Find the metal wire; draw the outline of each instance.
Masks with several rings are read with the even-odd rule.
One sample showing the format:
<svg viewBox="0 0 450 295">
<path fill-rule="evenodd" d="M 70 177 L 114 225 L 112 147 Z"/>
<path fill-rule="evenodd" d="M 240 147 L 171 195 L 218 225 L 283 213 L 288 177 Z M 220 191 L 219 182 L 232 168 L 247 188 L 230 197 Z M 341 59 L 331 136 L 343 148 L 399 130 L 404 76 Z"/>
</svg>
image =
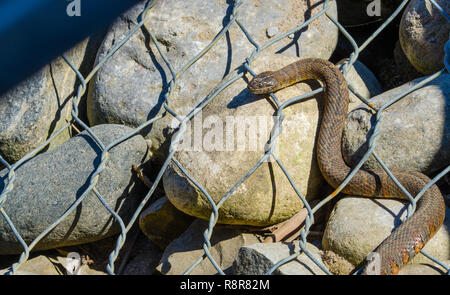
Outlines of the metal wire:
<svg viewBox="0 0 450 295">
<path fill-rule="evenodd" d="M 338 188 L 312 208 L 297 187 L 288 170 L 274 152 L 278 137 L 283 131 L 284 110 L 291 105 L 322 92 L 322 88 L 297 96 L 281 104 L 275 94 L 270 95 L 277 109 L 277 120 L 274 125 L 272 135 L 268 140 L 268 145 L 265 153 L 251 169 L 225 193 L 223 197 L 216 203 L 208 192 L 208 188 L 203 187 L 183 166 L 175 157 L 176 146 L 180 142 L 189 121 L 227 87 L 247 74 L 256 75 L 250 65 L 262 51 L 283 39 L 301 30 L 321 17 L 325 16 L 334 23 L 342 34 L 352 45 L 353 51 L 340 69 L 346 77 L 349 68 L 357 61 L 359 55 L 385 28 L 401 11 L 408 4 L 409 0 L 402 1 L 397 8 L 362 45 L 358 46 L 352 37 L 338 21 L 329 12 L 329 0 L 325 0 L 320 11 L 298 26 L 261 45 L 252 36 L 243 24 L 237 19 L 242 1 L 234 0 L 229 4 L 232 11 L 230 19 L 219 31 L 210 43 L 176 72 L 159 45 L 153 33 L 149 32 L 150 38 L 170 72 L 172 77 L 168 84 L 167 91 L 164 95 L 163 112 L 140 125 L 131 132 L 115 140 L 108 145 L 103 144 L 87 124 L 78 117 L 78 103 L 87 89 L 87 85 L 95 74 L 146 22 L 149 18 L 148 11 L 154 7 L 154 1 L 148 1 L 139 17 L 137 23 L 96 65 L 85 78 L 66 56 L 62 57 L 76 74 L 80 84 L 72 101 L 71 120 L 57 131 L 39 146 L 27 154 L 14 164 L 10 164 L 0 156 L 0 162 L 8 170 L 6 182 L 0 194 L 0 213 L 16 237 L 19 245 L 24 249 L 18 261 L 11 266 L 7 274 L 14 274 L 27 260 L 34 247 L 85 200 L 92 191 L 122 229 L 117 239 L 115 248 L 110 254 L 107 269 L 108 274 L 114 274 L 114 264 L 126 239 L 127 234 L 154 192 L 169 164 L 173 163 L 204 196 L 212 207 L 207 229 L 203 233 L 204 242 L 202 246 L 205 253 L 183 273 L 188 274 L 200 263 L 207 258 L 220 275 L 225 273 L 211 255 L 211 238 L 219 216 L 219 209 L 240 185 L 253 174 L 260 165 L 269 159 L 274 160 L 283 172 L 295 192 L 306 208 L 308 213 L 305 221 L 305 225 L 300 234 L 299 250 L 274 264 L 265 274 L 271 274 L 282 265 L 291 261 L 303 253 L 326 273 L 330 274 L 326 267 L 306 250 L 306 240 L 310 229 L 314 222 L 314 214 L 342 190 L 372 154 L 391 178 L 401 189 L 409 199 L 408 218 L 414 212 L 417 202 L 425 191 L 450 171 L 450 166 L 443 170 L 430 181 L 417 196 L 412 196 L 398 181 L 374 150 L 377 136 L 382 132 L 381 126 L 384 111 L 410 93 L 422 87 L 442 74 L 450 71 L 450 39 L 445 46 L 444 68 L 394 97 L 377 109 L 350 85 L 349 89 L 364 103 L 376 112 L 376 120 L 372 134 L 368 140 L 368 149 L 359 162 Z M 28 245 L 26 244 L 3 207 L 8 200 L 8 195 L 14 188 L 15 170 L 40 152 L 60 133 L 76 122 L 85 129 L 98 146 L 101 161 L 96 166 L 90 177 L 89 185 L 72 205 L 44 231 L 37 234 L 36 238 Z M 178 129 L 172 139 L 168 154 L 150 189 L 137 208 L 129 222 L 125 224 L 117 212 L 108 205 L 96 188 L 97 181 L 108 160 L 109 150 L 118 144 L 129 139 L 146 127 L 169 115 L 179 120 Z M 255 47 L 251 54 L 242 63 L 242 70 L 220 83 L 200 104 L 184 117 L 177 113 L 168 106 L 179 78 L 223 38 L 233 25 L 239 27 L 249 42 Z M 450 267 L 422 250 L 424 255 L 444 268 L 450 274 Z M 449 20 L 449 16 L 434 0 L 428 0 Z"/>
</svg>

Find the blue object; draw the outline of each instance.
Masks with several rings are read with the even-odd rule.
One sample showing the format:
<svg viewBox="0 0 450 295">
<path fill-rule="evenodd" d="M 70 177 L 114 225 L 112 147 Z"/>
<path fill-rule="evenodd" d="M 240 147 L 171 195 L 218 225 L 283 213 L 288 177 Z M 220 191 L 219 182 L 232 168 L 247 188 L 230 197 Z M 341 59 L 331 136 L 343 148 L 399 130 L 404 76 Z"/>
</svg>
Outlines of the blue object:
<svg viewBox="0 0 450 295">
<path fill-rule="evenodd" d="M 138 0 L 6 0 L 0 2 L 0 95 L 38 70 L 47 63 L 73 46 L 91 34 L 105 28 L 119 15 L 127 9 L 138 2 Z"/>
</svg>

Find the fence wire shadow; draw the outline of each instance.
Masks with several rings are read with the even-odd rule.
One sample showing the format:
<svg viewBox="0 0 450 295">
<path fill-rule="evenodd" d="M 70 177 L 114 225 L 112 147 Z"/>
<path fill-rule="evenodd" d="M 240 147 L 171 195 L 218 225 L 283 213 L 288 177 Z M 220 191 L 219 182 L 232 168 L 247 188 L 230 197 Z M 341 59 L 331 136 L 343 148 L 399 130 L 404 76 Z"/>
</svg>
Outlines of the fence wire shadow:
<svg viewBox="0 0 450 295">
<path fill-rule="evenodd" d="M 255 76 L 251 65 L 261 52 L 280 40 L 298 32 L 323 15 L 333 22 L 354 49 L 340 70 L 345 76 L 350 68 L 357 60 L 359 55 L 401 11 L 408 4 L 409 0 L 402 1 L 397 8 L 362 45 L 358 46 L 354 39 L 337 20 L 328 12 L 330 0 L 323 1 L 322 10 L 300 25 L 262 45 L 255 41 L 244 26 L 237 18 L 242 1 L 233 0 L 229 3 L 232 12 L 228 21 L 208 45 L 176 72 L 160 47 L 153 33 L 149 31 L 149 35 L 159 54 L 168 68 L 172 77 L 167 87 L 162 106 L 164 111 L 108 145 L 103 144 L 93 131 L 79 118 L 78 103 L 87 89 L 87 84 L 108 59 L 140 29 L 149 18 L 148 12 L 154 7 L 154 1 L 148 1 L 138 19 L 137 25 L 100 60 L 85 78 L 66 56 L 62 57 L 76 74 L 80 83 L 72 100 L 73 108 L 70 120 L 43 143 L 12 165 L 0 156 L 0 161 L 8 170 L 6 183 L 0 195 L 0 213 L 16 237 L 23 249 L 18 261 L 9 268 L 8 274 L 14 274 L 20 266 L 26 262 L 33 248 L 86 198 L 91 190 L 120 226 L 121 232 L 116 241 L 115 249 L 110 253 L 107 268 L 109 274 L 115 274 L 114 264 L 131 228 L 156 189 L 164 173 L 171 162 L 179 168 L 187 177 L 206 197 L 212 208 L 208 228 L 203 232 L 204 241 L 203 246 L 204 254 L 183 273 L 188 274 L 201 262 L 207 258 L 221 275 L 225 273 L 210 254 L 211 244 L 210 240 L 219 216 L 218 210 L 227 199 L 256 169 L 270 157 L 277 163 L 308 211 L 304 227 L 300 234 L 299 250 L 276 263 L 266 274 L 271 274 L 282 265 L 293 260 L 303 252 L 321 269 L 327 274 L 331 274 L 323 264 L 316 259 L 306 250 L 306 242 L 309 231 L 314 222 L 314 213 L 332 199 L 335 194 L 340 192 L 372 154 L 386 172 L 405 193 L 409 200 L 407 218 L 413 214 L 417 202 L 425 191 L 450 171 L 450 166 L 446 167 L 427 184 L 418 195 L 412 196 L 404 189 L 374 150 L 377 136 L 381 133 L 380 123 L 383 119 L 383 112 L 392 105 L 413 91 L 423 86 L 446 72 L 450 72 L 450 40 L 445 44 L 445 67 L 414 86 L 400 93 L 383 105 L 376 109 L 353 88 L 349 84 L 349 89 L 364 103 L 376 113 L 376 120 L 372 134 L 368 140 L 368 149 L 360 161 L 344 181 L 335 191 L 312 208 L 296 186 L 292 178 L 281 161 L 273 151 L 278 136 L 282 131 L 272 134 L 267 151 L 255 165 L 216 204 L 205 188 L 195 180 L 175 157 L 175 145 L 179 143 L 189 121 L 224 89 L 248 73 Z M 15 178 L 15 170 L 25 162 L 32 158 L 45 148 L 56 136 L 67 128 L 71 128 L 74 123 L 78 123 L 94 139 L 101 151 L 101 160 L 93 172 L 88 186 L 77 200 L 56 220 L 27 246 L 3 207 L 9 194 L 13 190 Z M 97 181 L 107 162 L 110 149 L 128 139 L 156 121 L 166 116 L 172 116 L 179 121 L 178 130 L 172 138 L 169 153 L 148 192 L 142 200 L 129 222 L 125 224 L 118 214 L 110 207 L 96 188 Z M 233 25 L 238 26 L 254 48 L 251 54 L 242 64 L 244 70 L 220 83 L 211 94 L 186 116 L 181 116 L 169 107 L 169 103 L 177 84 L 177 80 L 224 36 Z M 321 88 L 291 99 L 282 104 L 273 93 L 271 97 L 277 109 L 278 121 L 275 126 L 282 126 L 284 115 L 283 110 L 293 104 L 324 90 Z M 450 274 L 450 267 L 422 250 L 421 253 L 444 268 Z M 430 1 L 450 22 L 450 18 L 434 0 Z"/>
</svg>

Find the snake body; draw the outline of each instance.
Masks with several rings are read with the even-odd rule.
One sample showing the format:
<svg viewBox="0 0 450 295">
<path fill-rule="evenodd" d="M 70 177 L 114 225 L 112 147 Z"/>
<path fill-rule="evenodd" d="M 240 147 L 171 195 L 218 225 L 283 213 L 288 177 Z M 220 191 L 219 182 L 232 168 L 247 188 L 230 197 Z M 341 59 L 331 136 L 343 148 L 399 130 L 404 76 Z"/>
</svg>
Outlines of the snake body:
<svg viewBox="0 0 450 295">
<path fill-rule="evenodd" d="M 335 189 L 340 185 L 352 170 L 345 162 L 342 156 L 341 147 L 342 134 L 347 114 L 349 100 L 347 84 L 341 72 L 330 62 L 325 60 L 311 58 L 298 61 L 276 71 L 263 72 L 252 79 L 248 86 L 251 93 L 262 94 L 270 93 L 304 80 L 313 79 L 321 81 L 324 89 L 325 104 L 317 142 L 317 161 L 322 174 L 327 182 Z M 433 184 L 424 194 L 417 203 L 417 208 L 413 215 L 404 222 L 373 251 L 379 255 L 379 268 L 380 274 L 397 274 L 400 268 L 414 257 L 441 226 L 445 216 L 445 205 L 442 195 L 437 186 Z M 360 169 L 343 189 L 342 193 L 364 197 L 390 198 L 407 199 L 405 195 L 384 170 L 366 170 Z M 431 179 L 417 171 L 397 170 L 390 170 L 397 179 L 412 196 L 416 196 Z M 362 274 L 368 274 L 370 269 L 366 265 Z"/>
</svg>

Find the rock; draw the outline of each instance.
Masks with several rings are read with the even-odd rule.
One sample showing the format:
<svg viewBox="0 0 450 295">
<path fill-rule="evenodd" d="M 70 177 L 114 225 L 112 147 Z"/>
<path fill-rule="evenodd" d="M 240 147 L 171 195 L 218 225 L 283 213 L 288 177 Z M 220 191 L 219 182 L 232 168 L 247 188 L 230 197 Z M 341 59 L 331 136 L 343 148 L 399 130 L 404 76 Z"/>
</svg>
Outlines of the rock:
<svg viewBox="0 0 450 295">
<path fill-rule="evenodd" d="M 450 150 L 444 147 L 450 146 L 450 74 L 443 74 L 419 89 L 409 94 L 388 108 L 383 113 L 383 119 L 380 125 L 381 132 L 376 139 L 375 152 L 389 168 L 416 170 L 429 175 L 449 165 L 450 161 Z M 342 148 L 344 159 L 351 166 L 355 166 L 368 149 L 368 138 L 372 133 L 376 118 L 366 105 L 362 105 L 348 115 L 343 135 Z M 424 78 L 420 78 L 386 92 L 369 100 L 377 109 L 400 93 L 419 83 Z M 377 169 L 381 167 L 372 155 L 362 166 L 366 169 Z"/>
<path fill-rule="evenodd" d="M 14 274 L 17 275 L 61 275 L 63 274 L 62 270 L 57 267 L 48 256 L 40 255 L 27 260 L 24 264 L 17 268 Z M 4 275 L 10 271 L 10 267 L 0 270 L 0 275 Z"/>
<path fill-rule="evenodd" d="M 43 254 L 31 258 L 17 268 L 13 275 L 64 275 L 68 274 L 66 269 L 67 263 L 66 257 L 48 254 Z M 86 264 L 82 263 L 77 273 L 75 274 L 82 275 L 103 275 L 106 273 L 92 269 Z M 6 268 L 7 269 L 0 270 L 1 275 L 5 274 L 10 271 L 10 267 Z"/>
<path fill-rule="evenodd" d="M 347 81 L 351 81 L 350 85 L 364 98 L 368 100 L 373 97 L 382 93 L 382 87 L 380 83 L 373 73 L 362 63 L 357 60 L 353 65 L 347 72 L 346 77 Z M 349 105 L 349 111 L 353 109 L 361 104 L 361 100 L 351 91 L 349 91 L 350 104 Z M 343 59 L 335 65 L 342 69 L 343 67 L 343 63 L 348 59 Z"/>
<path fill-rule="evenodd" d="M 356 267 L 344 258 L 337 254 L 332 251 L 326 250 L 328 251 L 322 251 L 322 253 L 321 257 L 324 264 L 331 273 L 335 275 L 349 275 L 354 269 Z"/>
<path fill-rule="evenodd" d="M 420 72 L 426 75 L 432 74 L 440 70 L 444 67 L 444 43 L 448 40 L 450 31 L 450 21 L 428 0 L 414 0 L 409 3 L 404 12 L 400 23 L 399 32 L 399 40 L 404 53 L 412 65 Z M 435 0 L 447 14 L 450 14 L 450 2 L 443 0 Z"/>
<path fill-rule="evenodd" d="M 58 57 L 39 71 L 0 97 L 0 155 L 12 164 L 40 145 L 71 119 L 72 99 L 79 83 L 74 72 L 62 57 Z M 90 44 L 91 40 L 86 39 L 64 54 L 78 68 L 82 67 L 86 69 L 88 64 L 93 62 L 91 57 L 94 53 Z M 49 150 L 68 140 L 71 136 L 71 128 L 67 128 L 48 144 Z M 0 163 L 0 169 L 4 167 Z"/>
<path fill-rule="evenodd" d="M 399 271 L 398 275 L 443 275 L 447 273 L 447 270 L 445 269 L 441 266 L 433 262 L 425 264 L 410 264 L 405 266 L 401 269 Z M 450 266 L 450 260 L 445 260 L 447 261 L 442 261 L 448 266 Z"/>
<path fill-rule="evenodd" d="M 13 190 L 7 194 L 4 209 L 27 244 L 33 240 L 50 225 L 66 212 L 69 207 L 77 200 L 88 187 L 92 174 L 99 164 L 101 159 L 101 152 L 93 139 L 85 131 L 51 151 L 38 155 L 16 169 Z M 110 151 L 105 169 L 99 176 L 96 188 L 110 206 L 126 221 L 134 212 L 140 200 L 141 183 L 132 174 L 132 164 L 138 165 L 146 159 L 147 146 L 143 137 L 138 134 L 114 146 Z M 41 240 L 33 250 L 41 250 L 90 242 L 102 239 L 113 235 L 120 231 L 119 225 L 100 202 L 92 190 L 79 206 L 46 236 Z M 105 145 L 131 132 L 131 128 L 121 125 L 108 124 L 96 126 L 91 129 Z M 0 221 L 0 254 L 15 254 L 23 251 L 3 217 Z M 3 191 L 7 180 L 7 168 L 0 172 L 0 191 Z"/>
<path fill-rule="evenodd" d="M 208 226 L 208 222 L 201 220 L 195 220 L 185 232 L 178 238 L 168 245 L 164 252 L 159 265 L 157 266 L 157 270 L 164 274 L 169 275 L 174 274 L 178 275 L 183 273 L 204 254 L 203 245 L 204 240 L 203 235 Z M 226 228 L 214 228 L 211 240 L 212 247 L 210 251 L 211 255 L 220 267 L 226 274 L 230 274 L 232 265 L 240 248 L 243 246 L 259 242 L 259 239 L 254 234 L 243 233 L 239 230 Z M 217 274 L 218 272 L 207 257 L 193 269 L 189 274 L 198 275 L 206 275 Z"/>
<path fill-rule="evenodd" d="M 185 214 L 174 207 L 168 200 L 166 196 L 164 196 L 153 203 L 145 210 L 140 214 L 139 221 L 139 226 L 143 233 L 154 243 L 159 247 L 163 249 L 184 232 L 194 220 L 194 218 Z"/>
<path fill-rule="evenodd" d="M 398 200 L 380 199 L 372 199 L 351 197 L 347 197 L 339 201 L 333 210 L 328 221 L 324 234 L 322 242 L 324 250 L 330 250 L 341 256 L 354 265 L 357 265 L 365 259 L 367 255 L 381 243 L 395 228 L 399 226 L 406 216 L 408 207 Z M 447 208 L 446 218 L 442 227 L 424 247 L 425 251 L 441 261 L 450 259 L 450 210 Z M 411 260 L 411 263 L 428 263 L 431 261 L 422 254 L 419 254 Z"/>
<path fill-rule="evenodd" d="M 369 24 L 375 22 L 384 20 L 388 18 L 395 10 L 401 2 L 400 0 L 391 1 L 393 0 L 363 0 L 365 1 L 357 0 L 340 0 L 338 6 L 338 20 L 342 25 L 347 26 L 351 26 Z"/>
<path fill-rule="evenodd" d="M 216 204 L 264 155 L 264 144 L 268 139 L 273 126 L 274 108 L 262 97 L 251 94 L 246 88 L 246 80 L 240 79 L 225 89 L 206 106 L 203 111 L 193 118 L 192 123 L 183 136 L 183 142 L 174 156 L 195 180 L 206 189 Z M 219 223 L 240 224 L 259 226 L 265 226 L 281 222 L 291 217 L 304 206 L 278 164 L 263 163 L 250 177 L 241 184 L 219 209 Z M 285 109 L 285 116 L 275 152 L 285 166 L 299 190 L 309 201 L 318 196 L 324 185 L 324 181 L 316 163 L 315 146 L 319 116 L 323 108 L 323 100 L 312 98 L 290 106 Z M 174 164 L 170 164 L 163 178 L 164 187 L 168 198 L 175 207 L 188 214 L 203 219 L 210 219 L 211 207 L 205 196 Z M 254 64 L 255 72 L 259 73 L 271 69 L 278 69 L 298 59 L 274 55 L 267 57 L 262 57 Z M 277 92 L 277 96 L 282 102 L 314 89 L 318 84 L 299 83 Z M 244 130 L 247 138 L 257 138 L 252 141 L 240 138 L 238 132 L 233 133 L 229 130 Z M 350 71 L 349 81 L 358 80 L 357 75 L 353 76 Z M 262 130 L 264 123 L 268 123 L 266 130 Z M 256 126 L 252 130 L 249 126 Z M 249 125 L 244 125 L 246 120 Z"/>
<path fill-rule="evenodd" d="M 265 152 L 264 146 L 269 138 L 273 126 L 275 111 L 267 96 L 257 96 L 250 93 L 247 88 L 246 79 L 240 79 L 219 94 L 196 116 L 191 121 L 190 127 L 183 135 L 183 141 L 177 149 L 175 157 L 195 180 L 205 188 L 216 203 L 261 159 Z M 291 217 L 304 206 L 279 166 L 275 163 L 264 162 L 248 179 L 241 184 L 219 209 L 219 223 L 238 224 L 264 226 L 281 222 Z M 309 200 L 318 196 L 318 192 L 323 186 L 324 181 L 316 163 L 315 146 L 315 138 L 318 131 L 318 119 L 323 107 L 323 100 L 313 98 L 286 108 L 281 134 L 278 139 L 275 155 L 283 162 L 301 193 Z M 181 211 L 198 218 L 209 219 L 211 212 L 211 207 L 203 193 L 194 186 L 173 162 L 168 168 L 163 178 L 164 189 L 170 202 Z M 298 59 L 274 55 L 270 57 L 261 57 L 254 65 L 255 72 L 259 73 L 269 69 L 278 69 Z M 301 94 L 309 91 L 320 84 L 314 82 L 313 84 L 299 83 L 276 93 L 281 102 Z"/>
<path fill-rule="evenodd" d="M 132 126 L 137 126 L 162 112 L 161 108 L 168 83 L 172 78 L 169 70 L 159 54 L 149 35 L 148 30 L 152 32 L 176 72 L 180 71 L 191 59 L 210 43 L 223 26 L 229 22 L 232 6 L 227 1 L 188 1 L 166 0 L 156 2 L 155 6 L 149 11 L 150 17 L 146 23 L 146 27 L 139 31 L 108 60 L 98 72 L 92 82 L 88 102 L 88 117 L 91 125 L 103 123 L 121 123 Z M 181 76 L 177 78 L 177 85 L 170 99 L 170 107 L 181 116 L 185 116 L 215 88 L 226 75 L 241 65 L 254 49 L 237 24 L 233 24 L 227 34 L 222 38 L 200 59 Z M 265 28 L 276 26 L 282 34 L 297 26 L 310 17 L 321 11 L 323 5 L 315 5 L 323 1 L 315 0 L 307 2 L 293 0 L 279 1 L 274 0 L 266 1 L 253 0 L 244 2 L 239 8 L 238 18 L 257 43 L 263 44 L 269 41 Z M 261 53 L 260 57 L 267 54 L 280 53 L 284 56 L 317 57 L 329 59 L 337 43 L 338 29 L 324 14 L 313 22 L 293 39 L 285 38 L 274 44 Z M 168 116 L 153 123 L 144 133 L 150 142 L 154 161 L 163 162 L 167 156 L 170 137 L 173 131 L 169 126 L 173 116 Z M 143 1 L 114 22 L 99 51 L 98 60 L 102 58 L 116 42 L 122 38 L 136 22 L 137 17 L 143 8 Z M 336 16 L 336 1 L 330 1 L 329 14 Z"/>
<path fill-rule="evenodd" d="M 130 255 L 129 261 L 121 274 L 126 275 L 150 275 L 156 273 L 156 268 L 161 258 L 163 252 L 158 248 L 158 246 L 151 241 L 146 237 L 144 235 L 140 235 L 137 240 Z"/>
<path fill-rule="evenodd" d="M 268 141 L 273 125 L 274 108 L 265 97 L 252 95 L 246 88 L 246 80 L 240 79 L 225 89 L 216 97 L 194 118 L 182 137 L 183 141 L 174 156 L 195 180 L 206 189 L 216 204 L 265 154 L 264 145 Z M 238 187 L 219 209 L 219 223 L 265 226 L 282 222 L 297 213 L 304 206 L 278 164 L 265 162 L 255 170 L 253 174 Z M 310 201 L 319 195 L 324 186 L 324 181 L 316 161 L 315 147 L 319 116 L 323 109 L 323 99 L 312 98 L 290 106 L 285 109 L 285 116 L 275 152 L 293 179 L 300 192 Z M 168 168 L 163 178 L 164 189 L 169 200 L 178 209 L 190 215 L 204 219 L 210 219 L 211 207 L 205 196 L 173 162 Z M 270 57 L 262 57 L 254 64 L 255 72 L 259 73 L 271 69 L 278 69 L 298 59 L 274 55 Z M 279 91 L 276 95 L 282 102 L 299 95 L 308 92 L 317 87 L 318 82 L 312 84 L 299 83 Z M 229 130 L 239 130 L 246 138 L 240 137 L 237 131 L 233 133 Z"/>
<path fill-rule="evenodd" d="M 275 243 L 259 243 L 247 246 L 241 248 L 233 265 L 233 274 L 238 275 L 260 275 L 264 274 L 279 261 L 293 254 L 299 248 L 297 240 L 296 242 L 286 244 L 281 242 Z M 326 274 L 323 270 L 318 267 L 304 252 L 295 259 L 281 266 L 274 271 L 273 274 L 284 275 L 322 275 Z M 306 245 L 306 250 L 316 259 L 323 264 L 319 251 L 316 247 L 308 243 Z"/>
<path fill-rule="evenodd" d="M 79 72 L 86 78 L 92 70 L 94 66 L 96 61 L 97 53 L 103 41 L 107 31 L 107 27 L 95 32 L 91 33 L 86 49 L 86 57 L 82 63 L 79 68 Z M 78 104 L 78 109 L 79 113 L 78 116 L 83 122 L 88 123 L 87 112 L 87 101 L 89 84 L 84 94 L 82 95 Z M 75 89 L 77 89 L 78 85 Z"/>
</svg>

